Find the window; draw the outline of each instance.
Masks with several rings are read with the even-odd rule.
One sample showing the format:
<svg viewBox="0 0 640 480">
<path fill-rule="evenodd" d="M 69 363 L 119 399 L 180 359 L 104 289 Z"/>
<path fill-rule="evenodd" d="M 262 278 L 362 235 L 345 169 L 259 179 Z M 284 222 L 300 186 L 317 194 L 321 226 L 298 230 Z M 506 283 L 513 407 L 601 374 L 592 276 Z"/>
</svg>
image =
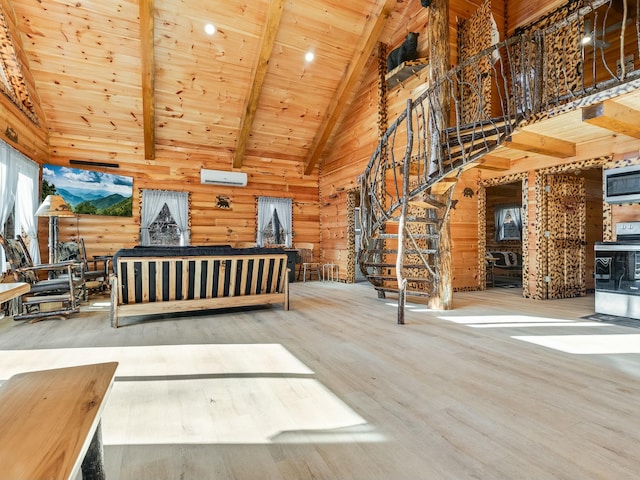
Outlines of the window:
<svg viewBox="0 0 640 480">
<path fill-rule="evenodd" d="M 182 192 L 158 190 L 142 190 L 142 207 L 140 241 L 140 245 L 189 245 L 189 197 L 187 192 Z"/>
<path fill-rule="evenodd" d="M 150 245 L 180 245 L 180 232 L 178 226 L 173 217 L 166 203 L 156 218 L 149 227 Z"/>
<path fill-rule="evenodd" d="M 38 196 L 38 188 L 39 168 L 38 164 L 32 161 L 5 143 L 0 141 L 0 233 L 9 238 L 13 238 L 17 235 L 22 235 L 28 247 L 34 263 L 40 263 L 40 258 L 37 237 L 37 223 L 34 213 L 39 205 Z M 4 271 L 6 267 L 4 260 L 4 252 L 0 248 L 0 271 Z"/>
<path fill-rule="evenodd" d="M 292 247 L 292 199 L 267 197 L 258 197 L 258 230 L 256 243 L 260 246 L 279 246 Z"/>
<path fill-rule="evenodd" d="M 522 209 L 520 205 L 496 205 L 494 208 L 495 230 L 495 241 L 514 240 L 522 240 Z"/>
</svg>

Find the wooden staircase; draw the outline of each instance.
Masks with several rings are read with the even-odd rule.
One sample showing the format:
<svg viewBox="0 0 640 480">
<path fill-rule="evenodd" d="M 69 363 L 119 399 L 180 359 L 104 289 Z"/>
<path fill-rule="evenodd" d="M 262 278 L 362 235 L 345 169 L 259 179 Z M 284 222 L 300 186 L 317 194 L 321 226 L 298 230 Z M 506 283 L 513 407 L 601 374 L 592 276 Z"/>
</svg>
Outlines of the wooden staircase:
<svg viewBox="0 0 640 480">
<path fill-rule="evenodd" d="M 363 275 L 370 281 L 381 297 L 390 292 L 398 294 L 398 323 L 404 323 L 404 303 L 407 295 L 427 297 L 430 309 L 451 309 L 452 284 L 449 218 L 456 183 L 462 172 L 483 163 L 483 158 L 507 141 L 522 122 L 532 117 L 531 92 L 541 91 L 540 85 L 531 83 L 530 69 L 541 64 L 535 60 L 545 57 L 536 48 L 545 42 L 532 41 L 532 36 L 525 33 L 508 39 L 464 61 L 435 82 L 416 99 L 407 101 L 407 107 L 383 134 L 360 180 L 362 233 L 358 262 Z M 527 72 L 527 84 L 523 85 L 521 72 Z"/>
<path fill-rule="evenodd" d="M 404 323 L 404 303 L 407 295 L 427 297 L 430 309 L 446 309 L 451 307 L 451 243 L 449 235 L 449 214 L 453 204 L 453 195 L 458 178 L 466 170 L 479 166 L 500 168 L 502 157 L 489 154 L 509 143 L 523 124 L 533 122 L 558 106 L 594 95 L 603 89 L 620 86 L 640 76 L 636 73 L 616 75 L 612 69 L 596 63 L 596 58 L 604 58 L 604 51 L 592 55 L 594 61 L 587 66 L 575 52 L 581 52 L 585 22 L 605 21 L 613 6 L 607 0 L 594 0 L 574 8 L 557 23 L 537 30 L 524 31 L 465 60 L 436 81 L 415 100 L 408 100 L 406 108 L 383 134 L 360 180 L 362 234 L 358 260 L 361 269 L 382 298 L 388 291 L 398 294 L 398 323 Z M 621 52 L 618 62 L 624 63 Z"/>
</svg>

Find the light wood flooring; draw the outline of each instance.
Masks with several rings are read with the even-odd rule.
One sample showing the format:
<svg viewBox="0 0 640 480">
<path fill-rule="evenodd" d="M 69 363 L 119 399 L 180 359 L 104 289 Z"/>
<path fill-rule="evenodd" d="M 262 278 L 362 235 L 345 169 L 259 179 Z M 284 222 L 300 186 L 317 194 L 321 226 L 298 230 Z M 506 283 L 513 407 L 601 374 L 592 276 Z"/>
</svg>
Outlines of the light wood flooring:
<svg viewBox="0 0 640 480">
<path fill-rule="evenodd" d="M 349 285 L 319 281 L 291 284 L 291 311 L 279 307 L 154 318 L 141 323 L 136 316 L 115 331 L 108 324 L 108 299 L 95 299 L 73 318 L 27 324 L 0 319 L 0 382 L 19 372 L 102 361 L 120 362 L 103 418 L 106 469 L 109 480 L 178 479 L 260 480 L 355 479 L 364 480 L 477 479 L 637 479 L 640 474 L 640 328 L 581 319 L 593 312 L 593 297 L 541 302 L 521 298 L 519 289 L 494 288 L 484 292 L 454 293 L 454 310 L 434 313 L 420 303 L 408 303 L 403 327 L 396 324 L 395 299 L 379 299 L 368 284 Z"/>
</svg>

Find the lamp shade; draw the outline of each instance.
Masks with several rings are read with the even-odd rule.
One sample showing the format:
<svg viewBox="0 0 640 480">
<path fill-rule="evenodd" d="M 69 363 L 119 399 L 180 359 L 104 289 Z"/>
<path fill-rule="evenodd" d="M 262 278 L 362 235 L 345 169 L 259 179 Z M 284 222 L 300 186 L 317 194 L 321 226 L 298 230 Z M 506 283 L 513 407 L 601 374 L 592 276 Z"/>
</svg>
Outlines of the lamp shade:
<svg viewBox="0 0 640 480">
<path fill-rule="evenodd" d="M 48 195 L 36 211 L 35 215 L 41 217 L 70 217 L 75 216 L 71 208 L 60 195 Z"/>
</svg>

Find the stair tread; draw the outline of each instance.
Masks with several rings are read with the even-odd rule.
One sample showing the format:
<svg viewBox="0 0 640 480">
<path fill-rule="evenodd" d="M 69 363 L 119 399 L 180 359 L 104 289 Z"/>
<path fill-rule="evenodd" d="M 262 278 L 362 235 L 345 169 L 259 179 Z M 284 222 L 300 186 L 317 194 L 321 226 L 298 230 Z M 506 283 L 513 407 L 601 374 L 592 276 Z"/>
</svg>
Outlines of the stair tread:
<svg viewBox="0 0 640 480">
<path fill-rule="evenodd" d="M 412 290 L 408 288 L 406 289 L 405 290 L 405 294 L 409 295 L 418 296 L 430 297 L 432 295 L 428 292 Z M 375 290 L 380 291 L 395 293 L 398 293 L 398 289 L 396 288 L 385 287 L 379 286 L 374 286 Z"/>
<path fill-rule="evenodd" d="M 438 206 L 432 203 L 426 201 L 418 200 L 412 200 L 408 202 L 409 205 L 414 206 L 415 206 L 423 208 L 434 209 L 440 208 Z"/>
<path fill-rule="evenodd" d="M 418 217 L 406 217 L 404 222 L 413 223 L 420 223 L 437 224 L 440 220 L 436 218 Z M 393 217 L 385 223 L 389 224 L 399 224 L 399 219 Z"/>
<path fill-rule="evenodd" d="M 418 283 L 421 282 L 432 282 L 434 278 L 430 277 L 429 278 L 423 277 L 403 277 L 408 282 L 414 282 Z M 382 280 L 397 280 L 397 277 L 394 275 L 367 275 L 367 278 L 371 279 Z"/>
<path fill-rule="evenodd" d="M 372 263 L 366 262 L 368 263 L 364 263 L 364 266 L 368 267 L 377 268 L 375 267 L 388 268 L 395 268 L 397 264 L 393 263 Z M 427 266 L 423 264 L 403 264 L 402 268 L 427 268 Z"/>
<path fill-rule="evenodd" d="M 412 233 L 411 236 L 418 239 L 435 239 L 439 238 L 439 234 L 416 233 Z M 386 239 L 391 239 L 398 238 L 398 234 L 393 233 L 382 233 L 377 235 L 373 238 Z M 409 235 L 404 235 L 407 237 Z"/>
<path fill-rule="evenodd" d="M 404 254 L 415 254 L 419 253 L 436 254 L 438 250 L 434 249 L 427 249 L 419 250 L 412 249 L 408 250 L 404 250 Z M 367 251 L 381 254 L 396 254 L 398 253 L 397 249 L 378 249 L 372 248 Z"/>
</svg>

